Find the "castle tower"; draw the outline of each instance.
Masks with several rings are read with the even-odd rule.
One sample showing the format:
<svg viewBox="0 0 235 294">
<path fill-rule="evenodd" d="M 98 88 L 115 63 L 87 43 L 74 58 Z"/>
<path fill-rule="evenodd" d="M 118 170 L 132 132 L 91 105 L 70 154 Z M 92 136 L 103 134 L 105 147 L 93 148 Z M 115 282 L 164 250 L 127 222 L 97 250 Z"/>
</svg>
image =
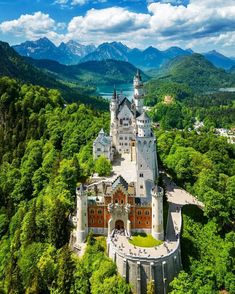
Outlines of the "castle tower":
<svg viewBox="0 0 235 294">
<path fill-rule="evenodd" d="M 116 118 L 116 113 L 118 105 L 118 99 L 116 89 L 114 89 L 113 95 L 111 99 L 110 105 L 111 121 L 111 125 L 115 122 Z"/>
<path fill-rule="evenodd" d="M 110 106 L 111 121 L 110 122 L 110 135 L 112 138 L 112 145 L 116 146 L 117 142 L 116 143 L 117 126 L 117 120 L 116 115 L 118 107 L 118 98 L 117 93 L 115 88 L 113 94 L 113 95 L 111 99 Z"/>
<path fill-rule="evenodd" d="M 134 77 L 134 101 L 136 106 L 136 110 L 141 114 L 143 113 L 144 97 L 143 83 L 139 70 L 137 70 L 137 74 Z"/>
<path fill-rule="evenodd" d="M 136 152 L 137 178 L 136 191 L 137 197 L 147 197 L 151 199 L 151 190 L 154 185 L 158 173 L 157 166 L 156 145 L 156 141 L 155 137 L 152 132 L 150 119 L 145 112 L 136 119 L 137 124 L 136 147 Z"/>
<path fill-rule="evenodd" d="M 152 200 L 152 236 L 157 239 L 160 240 L 164 240 L 164 236 L 163 217 L 163 189 L 157 186 L 153 187 L 151 192 Z"/>
<path fill-rule="evenodd" d="M 88 227 L 87 208 L 87 196 L 85 193 L 83 185 L 82 184 L 76 189 L 77 203 L 77 224 L 76 239 L 76 243 L 79 243 L 77 244 L 84 242 L 88 232 Z"/>
</svg>

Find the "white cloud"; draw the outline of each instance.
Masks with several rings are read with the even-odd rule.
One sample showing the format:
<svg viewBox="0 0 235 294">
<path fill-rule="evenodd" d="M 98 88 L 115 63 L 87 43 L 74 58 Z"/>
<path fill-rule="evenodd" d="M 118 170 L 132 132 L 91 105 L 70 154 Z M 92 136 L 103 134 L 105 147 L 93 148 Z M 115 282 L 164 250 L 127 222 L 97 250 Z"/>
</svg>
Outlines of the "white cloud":
<svg viewBox="0 0 235 294">
<path fill-rule="evenodd" d="M 0 23 L 0 32 L 13 35 L 17 37 L 23 37 L 29 40 L 34 40 L 46 36 L 57 44 L 65 38 L 65 36 L 57 31 L 65 28 L 66 25 L 63 23 L 56 23 L 50 16 L 39 11 L 31 15 L 27 14 L 21 15 L 18 19 L 7 21 Z"/>
<path fill-rule="evenodd" d="M 48 14 L 44 14 L 41 12 L 37 12 L 32 15 L 27 14 L 19 16 L 21 17 L 19 18 L 14 20 L 2 22 L 0 25 L 0 30 L 4 33 L 11 33 L 17 36 L 25 36 L 26 38 L 30 38 L 35 36 L 36 35 L 43 35 L 47 33 L 56 28 L 56 24 L 54 20 L 50 18 Z"/>
<path fill-rule="evenodd" d="M 112 7 L 104 9 L 91 9 L 83 16 L 75 16 L 64 28 L 64 24 L 56 23 L 49 15 L 38 12 L 32 15 L 23 15 L 18 19 L 4 22 L 0 24 L 0 31 L 18 36 L 23 36 L 27 39 L 35 39 L 42 36 L 47 36 L 57 43 L 62 40 L 66 41 L 70 39 L 78 40 L 79 42 L 101 44 L 99 43 L 110 41 L 121 41 L 132 47 L 145 47 L 152 45 L 161 48 L 168 46 L 177 46 L 199 48 L 214 46 L 221 48 L 229 48 L 230 51 L 234 50 L 235 18 L 235 5 L 234 0 L 192 0 L 186 5 L 181 5 L 181 0 L 166 0 L 158 1 L 148 0 L 149 4 L 147 13 L 136 13 L 131 11 L 126 8 L 116 7 Z M 83 5 L 92 1 L 88 0 L 55 0 L 59 5 Z M 64 34 L 60 34 L 61 28 L 66 30 Z M 96 2 L 106 1 L 106 0 L 96 0 Z"/>
<path fill-rule="evenodd" d="M 146 14 L 136 13 L 131 12 L 123 8 L 117 7 L 111 7 L 113 8 L 102 9 L 98 10 L 94 9 L 89 10 L 83 18 L 82 16 L 74 17 L 68 25 L 68 34 L 70 38 L 85 39 L 86 41 L 90 40 L 95 43 L 102 41 L 106 41 L 114 39 L 118 39 L 121 37 L 123 38 L 125 34 L 129 35 L 136 31 L 148 28 L 149 26 L 150 15 Z"/>
<path fill-rule="evenodd" d="M 90 1 L 88 0 L 74 0 L 70 3 L 73 5 L 84 5 Z"/>
</svg>

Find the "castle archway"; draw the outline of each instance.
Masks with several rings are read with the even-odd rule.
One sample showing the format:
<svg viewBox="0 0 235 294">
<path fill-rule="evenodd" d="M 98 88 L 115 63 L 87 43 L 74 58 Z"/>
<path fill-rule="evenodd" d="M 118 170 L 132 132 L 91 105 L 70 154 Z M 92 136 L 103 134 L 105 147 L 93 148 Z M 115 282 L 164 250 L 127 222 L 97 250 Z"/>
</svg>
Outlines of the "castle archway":
<svg viewBox="0 0 235 294">
<path fill-rule="evenodd" d="M 124 222 L 121 220 L 117 220 L 115 223 L 115 229 L 119 230 L 123 230 L 124 228 Z"/>
</svg>

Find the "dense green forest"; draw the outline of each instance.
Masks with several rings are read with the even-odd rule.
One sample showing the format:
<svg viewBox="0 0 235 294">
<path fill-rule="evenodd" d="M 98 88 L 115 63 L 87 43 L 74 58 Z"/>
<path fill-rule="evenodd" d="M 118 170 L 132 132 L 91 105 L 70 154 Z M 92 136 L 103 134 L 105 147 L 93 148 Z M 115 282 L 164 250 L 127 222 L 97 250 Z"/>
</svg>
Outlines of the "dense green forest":
<svg viewBox="0 0 235 294">
<path fill-rule="evenodd" d="M 85 106 L 74 103 L 64 106 L 64 101 L 60 94 L 57 90 L 50 90 L 37 86 L 22 84 L 10 78 L 0 78 L 0 85 L 0 239 L 0 293 L 103 293 L 105 289 L 113 289 L 113 293 L 129 293 L 130 289 L 117 274 L 116 265 L 105 256 L 103 240 L 96 240 L 90 235 L 87 251 L 83 259 L 79 259 L 70 251 L 68 244 L 71 227 L 68 216 L 74 211 L 75 199 L 75 189 L 77 182 L 82 181 L 94 170 L 95 163 L 92 158 L 92 142 L 102 127 L 108 129 L 109 114 L 92 110 Z"/>
<path fill-rule="evenodd" d="M 230 128 L 235 126 L 235 92 L 219 92 L 221 91 L 213 92 L 197 92 L 187 84 L 170 81 L 164 81 L 160 79 L 156 79 L 149 82 L 146 86 L 146 105 L 151 106 L 150 114 L 154 122 L 160 122 L 161 127 L 164 129 L 170 129 L 174 128 L 181 129 L 185 129 L 192 128 L 196 117 L 199 121 L 203 121 L 206 129 L 217 128 Z M 165 103 L 164 98 L 168 95 L 172 97 L 171 103 Z"/>
<path fill-rule="evenodd" d="M 195 132 L 189 132 L 171 131 L 167 132 L 161 131 L 157 131 L 158 143 L 158 152 L 161 162 L 168 170 L 179 185 L 183 187 L 203 202 L 205 206 L 203 212 L 196 207 L 184 207 L 183 214 L 182 255 L 184 271 L 172 282 L 172 293 L 204 293 L 218 293 L 218 291 L 226 289 L 230 293 L 235 293 L 235 235 L 234 231 L 235 207 L 235 150 L 234 145 L 228 144 L 225 138 L 217 137 L 209 132 L 203 132 L 199 135 Z"/>
<path fill-rule="evenodd" d="M 218 90 L 222 88 L 230 87 L 235 85 L 235 75 L 217 68 L 200 54 L 192 54 L 194 55 L 180 57 L 173 60 L 162 70 L 161 76 L 151 80 L 146 84 L 146 105 L 153 106 L 150 113 L 152 118 L 155 122 L 160 122 L 162 129 L 172 129 L 170 128 L 185 129 L 192 128 L 196 118 L 200 121 L 204 121 L 205 129 L 218 128 L 229 128 L 235 126 L 235 92 L 222 92 Z M 167 95 L 172 97 L 171 103 L 167 103 L 163 100 Z"/>
<path fill-rule="evenodd" d="M 169 80 L 173 82 L 186 84 L 195 91 L 200 92 L 204 91 L 208 91 L 219 88 L 228 87 L 235 85 L 235 76 L 229 73 L 222 69 L 216 67 L 202 55 L 193 53 L 195 54 L 187 56 L 181 56 L 174 59 L 167 64 L 162 70 L 163 71 L 161 79 L 164 80 Z"/>
</svg>

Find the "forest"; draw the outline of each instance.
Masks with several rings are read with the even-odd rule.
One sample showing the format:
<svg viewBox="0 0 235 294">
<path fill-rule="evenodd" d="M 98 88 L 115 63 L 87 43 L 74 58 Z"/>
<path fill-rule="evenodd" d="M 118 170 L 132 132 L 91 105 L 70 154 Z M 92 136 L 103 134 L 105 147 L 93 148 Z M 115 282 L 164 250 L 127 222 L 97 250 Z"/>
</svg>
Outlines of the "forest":
<svg viewBox="0 0 235 294">
<path fill-rule="evenodd" d="M 146 92 L 147 92 L 145 104 L 151 107 L 150 115 L 153 121 L 160 123 L 162 129 L 169 130 L 173 128 L 180 129 L 187 129 L 192 128 L 196 118 L 200 121 L 204 122 L 205 129 L 209 130 L 215 128 L 229 128 L 234 127 L 235 109 L 235 92 L 224 92 L 216 91 L 200 93 L 196 92 L 186 84 L 169 81 L 165 81 L 158 79 L 149 82 L 146 86 Z M 167 104 L 164 100 L 165 96 L 169 96 L 173 99 Z"/>
<path fill-rule="evenodd" d="M 225 138 L 217 137 L 212 133 L 203 132 L 199 135 L 195 132 L 167 131 L 169 132 L 157 131 L 158 153 L 160 161 L 178 184 L 197 197 L 205 206 L 203 211 L 196 207 L 192 206 L 186 206 L 183 210 L 183 230 L 181 238 L 181 245 L 183 265 L 184 270 L 179 275 L 171 284 L 171 293 L 177 294 L 190 293 L 199 293 L 203 294 L 210 293 L 218 293 L 219 291 L 226 290 L 230 293 L 235 293 L 235 235 L 234 230 L 235 208 L 235 150 L 234 145 L 228 144 Z"/>
<path fill-rule="evenodd" d="M 92 142 L 102 127 L 108 130 L 109 114 L 104 112 L 95 111 L 82 104 L 73 103 L 66 106 L 61 94 L 56 90 L 49 90 L 42 87 L 19 83 L 18 81 L 6 77 L 0 79 L 0 233 L 0 293 L 106 293 L 112 289 L 112 293 L 130 293 L 130 288 L 117 273 L 116 265 L 106 257 L 103 240 L 89 236 L 87 251 L 83 259 L 79 259 L 70 249 L 68 245 L 71 226 L 69 219 L 75 208 L 75 189 L 78 182 L 82 182 L 96 167 L 100 168 L 100 164 L 93 162 L 92 153 Z"/>
<path fill-rule="evenodd" d="M 102 157 L 94 163 L 92 155 L 92 143 L 101 128 L 109 130 L 109 112 L 97 110 L 97 100 L 87 100 L 90 106 L 79 103 L 67 103 L 60 91 L 35 85 L 27 84 L 3 76 L 0 80 L 0 263 L 0 293 L 125 293 L 131 293 L 131 287 L 118 275 L 116 265 L 105 255 L 105 241 L 90 234 L 87 241 L 88 245 L 84 258 L 78 258 L 70 249 L 68 243 L 72 225 L 69 219 L 75 208 L 75 187 L 80 182 L 84 182 L 91 173 L 109 174 L 110 168 Z M 234 95 L 223 93 L 208 93 L 202 96 L 195 92 L 189 85 L 172 81 L 159 81 L 148 82 L 146 103 L 154 108 L 149 112 L 155 121 L 160 121 L 162 129 L 156 132 L 159 161 L 167 170 L 178 184 L 194 195 L 206 205 L 203 211 L 193 207 L 185 207 L 183 211 L 182 256 L 184 269 L 171 285 L 170 293 L 199 293 L 203 294 L 214 293 L 225 290 L 235 294 L 235 249 L 234 219 L 235 209 L 235 146 L 228 144 L 225 138 L 215 136 L 210 130 L 212 127 L 231 126 L 234 122 Z M 204 119 L 205 127 L 200 134 L 186 129 L 192 127 L 195 114 L 200 119 Z M 165 104 L 163 100 L 166 93 L 174 98 L 171 104 Z"/>
</svg>

